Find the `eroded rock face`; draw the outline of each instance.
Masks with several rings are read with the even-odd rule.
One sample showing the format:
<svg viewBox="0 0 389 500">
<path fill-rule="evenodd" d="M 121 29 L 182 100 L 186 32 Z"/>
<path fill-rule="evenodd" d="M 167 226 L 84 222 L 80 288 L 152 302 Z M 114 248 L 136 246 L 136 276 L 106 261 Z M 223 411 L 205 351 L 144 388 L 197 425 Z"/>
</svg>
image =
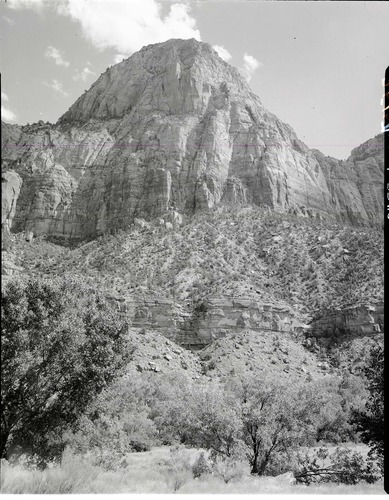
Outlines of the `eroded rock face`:
<svg viewBox="0 0 389 500">
<path fill-rule="evenodd" d="M 133 327 L 157 330 L 170 339 L 190 349 L 197 350 L 217 339 L 225 337 L 228 333 L 241 332 L 245 330 L 301 333 L 309 330 L 308 326 L 303 324 L 298 320 L 295 312 L 289 307 L 284 307 L 269 303 L 263 303 L 247 298 L 223 298 L 213 297 L 193 308 L 193 303 L 184 301 L 180 304 L 170 299 L 134 298 L 126 300 L 110 297 L 112 304 L 124 315 L 129 319 Z"/>
<path fill-rule="evenodd" d="M 339 310 L 326 311 L 326 314 L 314 321 L 312 325 L 312 335 L 318 338 L 334 338 L 339 340 L 339 338 L 346 335 L 357 336 L 361 336 L 375 334 L 379 333 L 384 330 L 384 304 L 381 302 L 368 304 L 360 304 L 356 306 Z"/>
<path fill-rule="evenodd" d="M 1 205 L 2 221 L 2 232 L 11 228 L 13 220 L 16 210 L 16 206 L 22 184 L 22 179 L 16 172 L 12 171 L 6 171 L 2 173 L 2 201 Z"/>
<path fill-rule="evenodd" d="M 297 137 L 292 129 L 266 110 L 237 70 L 223 61 L 210 45 L 192 40 L 170 40 L 164 43 L 148 46 L 105 72 L 54 125 L 40 123 L 24 127 L 3 125 L 3 158 L 24 179 L 14 220 L 14 229 L 65 238 L 82 238 L 93 237 L 116 228 L 126 228 L 137 216 L 148 220 L 163 216 L 172 208 L 182 214 L 210 208 L 220 203 L 251 203 L 281 210 L 294 210 L 354 224 L 380 224 L 383 217 L 381 208 L 383 158 L 382 135 L 355 149 L 347 162 L 341 162 L 310 150 Z"/>
</svg>

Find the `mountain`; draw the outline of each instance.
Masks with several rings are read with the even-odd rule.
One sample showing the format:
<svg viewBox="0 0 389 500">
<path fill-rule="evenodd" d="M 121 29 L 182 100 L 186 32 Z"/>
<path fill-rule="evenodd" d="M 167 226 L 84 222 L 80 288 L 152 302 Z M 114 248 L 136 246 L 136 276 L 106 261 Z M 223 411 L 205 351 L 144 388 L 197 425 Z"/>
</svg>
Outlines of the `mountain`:
<svg viewBox="0 0 389 500">
<path fill-rule="evenodd" d="M 44 235 L 64 241 L 85 240 L 120 229 L 126 229 L 139 218 L 149 221 L 159 219 L 161 224 L 178 223 L 183 218 L 217 206 L 245 204 L 269 208 L 273 210 L 359 226 L 380 226 L 383 221 L 382 199 L 383 193 L 383 134 L 354 149 L 348 161 L 340 161 L 310 149 L 298 139 L 292 128 L 267 111 L 239 72 L 221 59 L 210 45 L 193 40 L 173 40 L 148 46 L 106 71 L 54 125 L 41 122 L 25 126 L 2 124 L 3 169 L 17 174 L 21 180 L 20 194 L 15 191 L 7 222 L 14 232 L 32 231 L 35 236 Z"/>
</svg>

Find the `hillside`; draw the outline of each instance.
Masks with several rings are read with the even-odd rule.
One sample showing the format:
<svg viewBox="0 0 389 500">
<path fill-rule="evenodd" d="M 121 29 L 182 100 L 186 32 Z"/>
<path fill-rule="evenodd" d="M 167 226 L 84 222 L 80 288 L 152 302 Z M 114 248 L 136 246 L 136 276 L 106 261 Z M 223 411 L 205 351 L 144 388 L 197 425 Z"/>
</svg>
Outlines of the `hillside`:
<svg viewBox="0 0 389 500">
<path fill-rule="evenodd" d="M 176 301 L 190 301 L 194 303 L 207 297 L 243 297 L 289 305 L 306 321 L 322 309 L 341 307 L 366 302 L 375 302 L 383 299 L 383 236 L 380 231 L 370 228 L 359 229 L 331 224 L 323 220 L 274 213 L 254 207 L 216 209 L 199 214 L 170 230 L 156 224 L 133 225 L 130 230 L 101 238 L 72 248 L 63 248 L 38 237 L 28 244 L 20 234 L 15 240 L 16 264 L 24 268 L 27 273 L 49 275 L 70 272 L 82 275 L 115 296 L 151 296 L 168 297 Z"/>
</svg>

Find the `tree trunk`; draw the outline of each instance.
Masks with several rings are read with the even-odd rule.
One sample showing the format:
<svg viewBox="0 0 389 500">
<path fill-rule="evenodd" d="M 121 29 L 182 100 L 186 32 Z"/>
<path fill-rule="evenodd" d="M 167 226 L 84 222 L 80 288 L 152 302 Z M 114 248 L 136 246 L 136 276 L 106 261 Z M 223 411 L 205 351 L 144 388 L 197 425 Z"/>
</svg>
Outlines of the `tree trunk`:
<svg viewBox="0 0 389 500">
<path fill-rule="evenodd" d="M 3 429 L 5 428 L 1 429 L 0 446 L 0 458 L 3 459 L 7 459 L 7 442 L 10 434 L 10 430 L 8 429 Z"/>
<path fill-rule="evenodd" d="M 267 453 L 264 458 L 260 463 L 258 469 L 258 475 L 263 475 L 265 471 L 269 461 L 270 457 L 270 453 Z"/>
<path fill-rule="evenodd" d="M 259 455 L 258 451 L 254 451 L 254 453 L 253 457 L 251 461 L 251 474 L 258 474 L 259 472 L 259 465 L 258 463 Z"/>
</svg>

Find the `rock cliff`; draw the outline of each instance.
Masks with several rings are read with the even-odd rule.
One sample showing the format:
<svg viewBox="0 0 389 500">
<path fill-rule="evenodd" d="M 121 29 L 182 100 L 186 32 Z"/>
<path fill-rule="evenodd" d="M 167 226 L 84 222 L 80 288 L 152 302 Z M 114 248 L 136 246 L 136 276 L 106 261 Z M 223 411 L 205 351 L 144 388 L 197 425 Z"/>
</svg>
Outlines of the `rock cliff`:
<svg viewBox="0 0 389 500">
<path fill-rule="evenodd" d="M 192 40 L 170 40 L 164 43 L 148 46 L 106 71 L 54 125 L 40 123 L 22 127 L 3 124 L 3 157 L 7 168 L 18 173 L 23 180 L 13 224 L 14 231 L 26 230 L 59 238 L 76 239 L 90 238 L 118 228 L 126 228 L 138 217 L 150 220 L 163 216 L 173 207 L 180 214 L 190 214 L 222 203 L 266 205 L 273 209 L 317 216 L 357 225 L 374 225 L 382 223 L 383 161 L 382 136 L 378 136 L 354 150 L 347 161 L 335 160 L 309 148 L 298 139 L 292 128 L 267 111 L 237 70 L 222 60 L 208 44 Z"/>
<path fill-rule="evenodd" d="M 248 329 L 252 331 L 262 332 L 271 331 L 293 333 L 305 333 L 311 329 L 299 321 L 295 312 L 292 308 L 246 298 L 225 298 L 211 297 L 195 305 L 189 301 L 178 304 L 172 300 L 159 298 L 157 299 L 133 297 L 119 301 L 117 297 L 107 297 L 118 311 L 130 320 L 133 327 L 144 328 L 157 330 L 167 337 L 181 345 L 194 350 L 199 349 L 219 338 L 224 337 L 227 333 L 240 332 Z"/>
<path fill-rule="evenodd" d="M 12 226 L 13 219 L 15 215 L 17 201 L 19 196 L 22 183 L 22 179 L 16 172 L 12 171 L 7 171 L 2 173 L 2 196 L 1 194 L 2 201 L 1 205 L 2 221 L 2 231 L 9 231 Z"/>
</svg>

